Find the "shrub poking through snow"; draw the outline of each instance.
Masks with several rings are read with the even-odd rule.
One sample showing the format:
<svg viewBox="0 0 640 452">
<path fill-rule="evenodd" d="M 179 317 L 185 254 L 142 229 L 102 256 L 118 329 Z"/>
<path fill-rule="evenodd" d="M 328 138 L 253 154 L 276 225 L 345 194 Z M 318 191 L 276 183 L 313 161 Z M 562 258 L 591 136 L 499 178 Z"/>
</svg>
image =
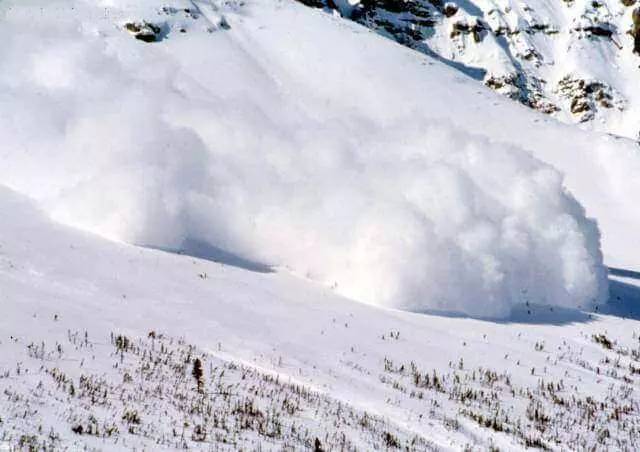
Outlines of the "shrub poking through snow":
<svg viewBox="0 0 640 452">
<path fill-rule="evenodd" d="M 594 343 L 595 342 L 599 344 L 603 347 L 608 350 L 612 350 L 613 348 L 613 344 L 611 340 L 604 334 L 597 334 L 593 336 Z"/>
<path fill-rule="evenodd" d="M 204 383 L 204 373 L 203 369 L 202 362 L 199 358 L 196 358 L 193 363 L 192 371 L 192 375 L 196 381 L 198 392 L 202 392 Z"/>
<path fill-rule="evenodd" d="M 124 351 L 128 351 L 129 348 L 131 344 L 129 338 L 123 335 L 118 335 L 115 339 L 115 344 L 116 349 L 120 352 Z"/>
<path fill-rule="evenodd" d="M 105 448 L 126 446 L 137 449 L 202 449 L 205 442 L 206 449 L 241 450 L 260 450 L 266 444 L 275 449 L 311 450 L 318 452 L 329 450 L 379 450 L 385 446 L 407 450 L 432 450 L 433 446 L 425 435 L 413 433 L 374 414 L 367 413 L 339 400 L 300 384 L 287 382 L 282 378 L 233 361 L 226 361 L 207 354 L 182 340 L 158 335 L 156 339 L 147 337 L 130 339 L 130 346 L 122 350 L 123 358 L 98 349 L 70 347 L 77 353 L 91 353 L 94 365 L 100 363 L 107 372 L 88 369 L 82 370 L 77 396 L 68 398 L 67 386 L 78 380 L 63 373 L 47 361 L 47 381 L 37 386 L 26 371 L 9 379 L 0 378 L 0 385 L 5 396 L 0 401 L 3 425 L 12 425 L 1 439 L 21 444 L 21 450 L 86 449 L 98 437 Z M 36 422 L 24 422 L 25 416 L 37 419 L 47 413 L 57 413 L 42 421 L 46 428 L 39 428 Z M 211 370 L 211 378 L 205 379 L 203 371 L 205 356 Z M 48 408 L 45 414 L 32 410 L 32 406 L 46 404 Z M 197 378 L 201 393 L 194 394 L 192 377 Z M 73 438 L 55 433 L 62 428 L 73 432 Z M 33 362 L 33 374 L 42 365 L 40 360 Z M 127 374 L 136 375 L 135 382 L 122 377 Z M 63 363 L 77 365 L 75 358 Z M 191 358 L 196 352 L 203 358 Z"/>
</svg>

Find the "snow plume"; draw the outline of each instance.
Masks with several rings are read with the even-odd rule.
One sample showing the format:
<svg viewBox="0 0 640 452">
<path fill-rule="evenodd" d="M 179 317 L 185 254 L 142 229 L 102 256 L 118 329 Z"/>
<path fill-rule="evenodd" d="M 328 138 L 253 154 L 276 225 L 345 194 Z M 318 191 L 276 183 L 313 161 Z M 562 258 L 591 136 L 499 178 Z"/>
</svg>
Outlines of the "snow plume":
<svg viewBox="0 0 640 452">
<path fill-rule="evenodd" d="M 597 228 L 563 186 L 559 173 L 520 150 L 459 130 L 445 120 L 427 122 L 406 115 L 388 122 L 324 100 L 286 80 L 279 65 L 272 68 L 234 41 L 232 31 L 171 37 L 161 44 L 145 44 L 112 27 L 41 21 L 26 33 L 24 23 L 7 21 L 0 29 L 0 57 L 6 70 L 0 74 L 0 155 L 0 178 L 8 185 L 39 200 L 54 218 L 116 239 L 167 248 L 177 248 L 186 240 L 203 242 L 249 260 L 282 267 L 331 286 L 344 295 L 375 304 L 419 311 L 445 310 L 483 317 L 507 317 L 513 305 L 525 302 L 584 308 L 606 300 L 606 281 Z"/>
</svg>

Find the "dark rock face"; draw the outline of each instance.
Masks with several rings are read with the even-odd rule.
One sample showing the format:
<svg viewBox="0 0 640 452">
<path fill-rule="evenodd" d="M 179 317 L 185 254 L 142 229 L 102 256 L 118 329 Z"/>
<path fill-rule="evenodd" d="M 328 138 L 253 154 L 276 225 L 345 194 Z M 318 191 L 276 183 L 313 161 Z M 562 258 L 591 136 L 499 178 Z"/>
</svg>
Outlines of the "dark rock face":
<svg viewBox="0 0 640 452">
<path fill-rule="evenodd" d="M 434 26 L 437 21 L 435 8 L 430 3 L 419 0 L 363 0 L 351 14 L 352 18 L 366 26 L 382 33 L 409 47 L 413 47 L 426 38 L 425 30 Z"/>
<path fill-rule="evenodd" d="M 202 13 L 196 8 L 181 8 L 170 6 L 163 6 L 158 8 L 155 14 L 151 14 L 144 19 L 134 20 L 122 24 L 122 28 L 127 31 L 136 39 L 146 43 L 153 43 L 162 41 L 169 38 L 175 34 L 183 34 L 188 33 L 191 28 L 197 26 L 201 29 L 205 28 L 207 32 L 211 33 L 222 30 L 229 30 L 230 26 L 226 18 L 223 14 L 219 14 L 213 19 L 204 17 Z M 323 5 L 320 3 L 310 2 L 309 5 Z"/>
<path fill-rule="evenodd" d="M 450 36 L 453 38 L 462 34 L 470 34 L 475 42 L 478 43 L 482 41 L 484 35 L 488 28 L 482 21 L 478 20 L 474 20 L 471 24 L 463 21 L 454 22 Z"/>
<path fill-rule="evenodd" d="M 557 90 L 561 96 L 570 101 L 570 110 L 582 123 L 593 119 L 595 113 L 599 108 L 610 109 L 616 108 L 620 109 L 624 109 L 624 103 L 619 100 L 620 96 L 609 86 L 606 83 L 597 81 L 571 78 L 571 76 L 565 76 L 558 84 Z"/>
<path fill-rule="evenodd" d="M 615 27 L 610 24 L 605 24 L 601 25 L 595 26 L 590 26 L 580 29 L 586 32 L 593 36 L 603 37 L 610 38 L 612 37 L 614 33 Z"/>
<path fill-rule="evenodd" d="M 156 42 L 161 40 L 161 27 L 155 24 L 144 21 L 140 22 L 130 22 L 125 24 L 125 29 L 131 33 L 135 38 L 141 41 L 149 43 Z"/>
<path fill-rule="evenodd" d="M 297 0 L 301 3 L 302 3 L 307 6 L 318 8 L 322 8 L 325 6 L 325 2 L 322 0 Z"/>
<path fill-rule="evenodd" d="M 451 17 L 455 15 L 458 11 L 459 10 L 458 6 L 452 3 L 446 3 L 443 9 L 443 12 L 446 17 Z"/>
<path fill-rule="evenodd" d="M 589 57 L 579 64 L 575 71 L 567 71 L 566 77 L 559 82 L 548 68 L 561 65 L 564 60 L 563 52 L 586 48 L 603 49 L 610 45 L 608 52 L 634 52 L 640 55 L 640 6 L 633 11 L 633 29 L 629 31 L 634 38 L 633 51 L 620 30 L 622 13 L 620 9 L 635 5 L 638 0 L 598 0 L 582 3 L 571 0 L 550 4 L 539 0 L 511 1 L 502 6 L 481 4 L 471 0 L 362 0 L 354 6 L 340 7 L 343 3 L 332 0 L 297 0 L 309 6 L 338 10 L 344 16 L 404 45 L 437 58 L 477 79 L 481 78 L 485 85 L 510 98 L 539 111 L 556 115 L 570 122 L 590 121 L 609 111 L 625 109 L 626 102 L 621 92 L 603 82 L 589 79 Z M 558 51 L 559 44 L 567 48 Z M 580 64 L 586 69 L 581 73 Z"/>
<path fill-rule="evenodd" d="M 631 33 L 634 38 L 634 53 L 640 55 L 640 7 L 639 7 L 632 11 L 632 18 L 633 24 Z"/>
</svg>

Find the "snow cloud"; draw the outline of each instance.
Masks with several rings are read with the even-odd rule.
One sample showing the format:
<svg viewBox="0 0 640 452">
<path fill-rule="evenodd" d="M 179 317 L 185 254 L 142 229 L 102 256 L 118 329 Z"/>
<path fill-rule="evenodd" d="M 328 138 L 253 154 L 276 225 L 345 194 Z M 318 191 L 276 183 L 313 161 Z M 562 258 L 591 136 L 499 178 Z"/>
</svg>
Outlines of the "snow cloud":
<svg viewBox="0 0 640 452">
<path fill-rule="evenodd" d="M 443 310 L 483 317 L 506 317 L 514 305 L 525 302 L 584 308 L 606 300 L 606 278 L 597 226 L 564 188 L 561 174 L 521 150 L 468 133 L 443 120 L 426 122 L 408 115 L 384 122 L 283 82 L 282 67 L 264 62 L 234 40 L 233 30 L 171 37 L 161 44 L 140 43 L 109 22 L 92 24 L 41 20 L 22 33 L 26 24 L 16 19 L 0 26 L 0 59 L 7 70 L 0 72 L 0 179 L 9 186 L 36 199 L 56 219 L 126 242 L 176 249 L 186 240 L 203 242 L 250 260 L 276 266 L 334 287 L 341 294 L 374 304 L 418 311 Z M 400 111 L 403 105 L 388 105 Z"/>
</svg>

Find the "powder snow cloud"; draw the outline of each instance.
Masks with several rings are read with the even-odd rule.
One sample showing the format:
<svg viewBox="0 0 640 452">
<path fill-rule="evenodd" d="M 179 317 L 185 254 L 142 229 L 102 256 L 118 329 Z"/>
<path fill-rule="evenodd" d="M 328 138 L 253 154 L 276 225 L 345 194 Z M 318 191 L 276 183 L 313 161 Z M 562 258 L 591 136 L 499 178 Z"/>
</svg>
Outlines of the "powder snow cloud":
<svg viewBox="0 0 640 452">
<path fill-rule="evenodd" d="M 434 120 L 404 112 L 402 99 L 371 114 L 308 89 L 310 85 L 344 84 L 340 91 L 348 92 L 350 81 L 333 77 L 342 61 L 323 61 L 333 69 L 301 82 L 290 74 L 306 61 L 265 61 L 259 50 L 246 45 L 246 30 L 211 33 L 194 31 L 150 46 L 135 40 L 109 22 L 42 19 L 25 26 L 24 15 L 16 15 L 0 28 L 0 56 L 6 69 L 0 75 L 1 154 L 0 177 L 5 184 L 36 199 L 54 218 L 118 240 L 166 248 L 178 248 L 187 240 L 203 242 L 247 259 L 276 266 L 327 284 L 346 296 L 378 305 L 419 311 L 444 310 L 484 317 L 507 317 L 515 304 L 526 302 L 585 308 L 606 300 L 607 287 L 598 228 L 564 187 L 561 174 L 522 150 L 461 129 L 445 119 Z M 373 64 L 365 70 L 382 71 L 384 66 Z"/>
</svg>

